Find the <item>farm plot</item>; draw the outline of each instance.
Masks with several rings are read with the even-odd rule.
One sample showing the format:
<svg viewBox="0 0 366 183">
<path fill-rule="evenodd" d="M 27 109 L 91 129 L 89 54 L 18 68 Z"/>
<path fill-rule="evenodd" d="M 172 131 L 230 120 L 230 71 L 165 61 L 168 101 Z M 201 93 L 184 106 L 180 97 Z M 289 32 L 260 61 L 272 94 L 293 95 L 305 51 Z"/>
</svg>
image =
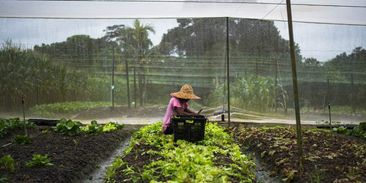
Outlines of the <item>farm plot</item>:
<svg viewBox="0 0 366 183">
<path fill-rule="evenodd" d="M 255 179 L 255 165 L 253 161 L 240 152 L 240 148 L 234 141 L 230 135 L 222 128 L 216 124 L 210 123 L 206 124 L 205 136 L 205 140 L 195 143 L 179 140 L 174 144 L 172 135 L 164 135 L 161 131 L 161 123 L 157 123 L 143 127 L 133 135 L 130 145 L 125 151 L 123 155 L 115 159 L 114 163 L 107 171 L 106 182 L 150 182 L 161 181 L 165 182 L 169 181 L 184 182 L 253 182 Z"/>
<path fill-rule="evenodd" d="M 29 137 L 23 136 L 24 132 L 17 127 L 9 127 L 9 120 L 1 120 L 1 124 L 6 124 L 8 130 L 3 139 L 0 139 L 1 144 L 0 153 L 0 182 L 78 182 L 86 177 L 95 169 L 99 162 L 108 157 L 121 143 L 125 139 L 130 136 L 132 132 L 136 130 L 136 126 L 124 126 L 113 123 L 109 123 L 105 125 L 100 125 L 93 121 L 90 125 L 82 126 L 79 122 L 68 120 L 61 120 L 59 124 L 54 128 L 43 128 L 35 126 L 29 127 Z M 18 119 L 13 119 L 14 124 L 21 123 Z"/>
<path fill-rule="evenodd" d="M 235 129 L 235 135 L 238 142 L 250 152 L 254 152 L 262 162 L 264 162 L 271 171 L 273 175 L 278 175 L 282 176 L 284 181 L 290 182 L 366 182 L 366 143 L 363 139 L 338 134 L 331 131 L 315 129 L 307 129 L 303 130 L 304 170 L 301 176 L 297 166 L 298 162 L 296 135 L 294 128 L 274 127 L 249 128 L 245 127 Z"/>
</svg>

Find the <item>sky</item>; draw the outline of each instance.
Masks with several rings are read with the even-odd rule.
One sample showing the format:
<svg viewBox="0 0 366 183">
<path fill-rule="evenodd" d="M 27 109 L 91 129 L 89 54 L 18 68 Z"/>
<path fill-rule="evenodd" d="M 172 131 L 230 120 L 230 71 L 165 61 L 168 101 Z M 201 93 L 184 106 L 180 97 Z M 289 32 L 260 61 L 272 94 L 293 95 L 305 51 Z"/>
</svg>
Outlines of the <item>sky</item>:
<svg viewBox="0 0 366 183">
<path fill-rule="evenodd" d="M 10 39 L 15 43 L 21 43 L 23 47 L 31 48 L 36 44 L 58 42 L 65 41 L 67 37 L 79 34 L 89 35 L 93 38 L 98 38 L 104 35 L 103 31 L 108 25 L 123 24 L 131 26 L 134 19 L 128 18 L 141 16 L 153 18 L 147 19 L 140 19 L 142 23 L 149 24 L 155 28 L 156 34 L 150 34 L 150 38 L 155 46 L 159 43 L 163 34 L 172 28 L 178 25 L 174 17 L 195 17 L 199 16 L 216 17 L 239 17 L 263 19 L 286 20 L 286 7 L 282 5 L 271 4 L 267 5 L 228 3 L 209 4 L 201 3 L 161 3 L 135 2 L 123 3 L 116 1 L 111 2 L 91 1 L 66 2 L 54 1 L 20 1 L 10 0 L 4 1 L 0 0 L 0 43 Z M 363 6 L 361 8 L 351 7 L 305 6 L 293 6 L 293 19 L 299 21 L 337 23 L 354 25 L 312 24 L 306 23 L 294 23 L 294 39 L 299 46 L 304 57 L 314 57 L 321 61 L 326 61 L 343 52 L 349 53 L 356 47 L 361 46 L 366 49 L 366 0 L 293 0 L 292 3 L 313 3 L 317 4 Z M 288 39 L 287 23 L 276 20 L 275 24 L 283 38 Z M 246 2 L 268 2 L 273 3 L 286 2 L 283 0 L 246 0 Z M 171 17 L 165 19 L 160 17 Z"/>
<path fill-rule="evenodd" d="M 107 26 L 122 24 L 132 27 L 134 19 L 62 19 L 38 19 L 6 18 L 0 18 L 0 41 L 3 42 L 10 39 L 13 43 L 20 44 L 24 47 L 31 48 L 35 45 L 43 43 L 47 44 L 57 42 L 65 41 L 67 37 L 74 35 L 81 35 L 79 34 L 89 35 L 93 38 L 99 38 L 105 35 L 104 29 L 105 30 Z M 166 19 L 162 20 L 158 19 L 140 19 L 141 23 L 145 25 L 151 25 L 154 29 L 156 33 L 151 33 L 149 36 L 153 43 L 155 45 L 159 44 L 163 34 L 167 32 L 169 28 L 172 28 L 178 25 L 177 21 L 174 19 Z"/>
<path fill-rule="evenodd" d="M 93 38 L 97 38 L 102 37 L 105 33 L 103 30 L 108 26 L 118 24 L 124 24 L 132 27 L 133 19 L 56 19 L 38 19 L 0 18 L 0 43 L 9 40 L 26 48 L 32 48 L 34 45 L 43 43 L 48 44 L 55 42 L 65 41 L 67 37 L 74 35 L 81 34 L 89 35 Z M 295 42 L 299 44 L 303 57 L 314 57 L 321 61 L 326 61 L 343 52 L 350 53 L 356 47 L 361 46 L 366 49 L 366 26 L 328 25 L 314 24 L 294 23 L 294 36 Z M 175 19 L 141 19 L 142 24 L 148 24 L 154 27 L 156 34 L 150 34 L 150 38 L 155 46 L 159 44 L 163 34 L 178 25 Z M 288 35 L 287 24 L 283 22 L 274 22 L 283 38 L 288 39 Z"/>
</svg>

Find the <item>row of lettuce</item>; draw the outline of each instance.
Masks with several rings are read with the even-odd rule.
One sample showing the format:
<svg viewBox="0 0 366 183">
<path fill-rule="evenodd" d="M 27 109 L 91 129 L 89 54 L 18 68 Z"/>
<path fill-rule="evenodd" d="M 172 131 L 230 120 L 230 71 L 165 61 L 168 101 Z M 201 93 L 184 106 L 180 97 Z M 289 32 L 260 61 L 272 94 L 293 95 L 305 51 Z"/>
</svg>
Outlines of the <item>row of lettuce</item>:
<svg viewBox="0 0 366 183">
<path fill-rule="evenodd" d="M 110 122 L 106 124 L 98 124 L 97 121 L 91 121 L 91 124 L 84 125 L 80 122 L 71 120 L 61 119 L 57 125 L 53 127 L 51 131 L 48 129 L 44 129 L 40 132 L 45 133 L 56 133 L 68 136 L 83 135 L 92 135 L 96 134 L 112 132 L 123 128 L 124 126 L 123 124 L 119 124 L 114 122 Z M 25 129 L 27 130 L 34 129 L 35 127 L 34 123 L 27 121 L 20 120 L 19 118 L 14 118 L 12 119 L 0 119 L 0 139 L 5 138 L 9 136 L 13 138 L 11 142 L 12 144 L 23 145 L 28 145 L 32 144 L 32 136 L 27 134 L 27 131 L 23 136 L 23 131 L 17 131 Z M 49 166 L 53 166 L 51 158 L 46 154 L 42 154 L 34 153 L 30 159 L 25 165 L 28 168 L 33 168 Z M 0 170 L 5 171 L 9 173 L 14 173 L 16 170 L 16 166 L 17 164 L 11 154 L 7 154 L 0 157 Z M 7 182 L 7 178 L 0 175 L 0 182 Z"/>
<path fill-rule="evenodd" d="M 94 120 L 90 122 L 90 124 L 85 125 L 78 121 L 74 121 L 69 119 L 61 119 L 53 129 L 56 133 L 57 132 L 67 135 L 75 135 L 83 133 L 90 134 L 98 133 L 109 132 L 120 129 L 121 129 L 125 126 L 123 124 L 119 124 L 115 122 L 111 122 L 104 124 L 99 124 Z M 8 134 L 15 130 L 27 128 L 27 129 L 35 127 L 34 123 L 30 122 L 27 120 L 24 121 L 19 119 L 20 118 L 2 119 L 0 117 L 0 138 L 4 137 Z"/>
<path fill-rule="evenodd" d="M 144 127 L 134 134 L 132 138 L 129 146 L 125 151 L 122 156 L 116 158 L 112 165 L 108 168 L 106 176 L 106 182 L 154 182 L 158 181 L 189 182 L 252 182 L 255 178 L 255 163 L 245 155 L 241 153 L 240 148 L 234 141 L 230 135 L 224 131 L 224 129 L 216 124 L 208 123 L 205 130 L 205 140 L 195 143 L 179 140 L 174 143 L 172 135 L 163 135 L 161 131 L 161 123 L 156 123 Z"/>
<path fill-rule="evenodd" d="M 343 126 L 335 127 L 332 129 L 334 133 L 335 132 L 340 134 L 349 135 L 347 136 L 352 136 L 366 140 L 366 122 L 360 122 L 360 124 L 359 125 L 352 128 L 347 128 L 347 126 Z"/>
</svg>

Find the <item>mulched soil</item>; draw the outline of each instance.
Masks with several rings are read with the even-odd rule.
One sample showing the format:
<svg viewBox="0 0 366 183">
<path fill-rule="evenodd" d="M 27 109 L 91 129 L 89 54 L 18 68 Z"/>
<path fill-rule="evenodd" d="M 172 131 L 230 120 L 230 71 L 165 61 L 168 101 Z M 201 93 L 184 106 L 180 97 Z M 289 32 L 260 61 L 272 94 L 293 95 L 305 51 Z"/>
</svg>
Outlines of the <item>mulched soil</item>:
<svg viewBox="0 0 366 183">
<path fill-rule="evenodd" d="M 233 129 L 237 142 L 247 148 L 249 152 L 254 152 L 267 166 L 267 168 L 276 174 L 282 176 L 286 182 L 366 182 L 366 142 L 362 140 L 346 136 L 333 133 L 329 131 L 309 129 L 303 131 L 303 138 L 304 170 L 302 175 L 300 175 L 298 165 L 296 135 L 294 128 L 280 128 L 239 128 Z"/>
<path fill-rule="evenodd" d="M 92 135 L 88 135 L 84 134 L 75 136 L 67 136 L 56 133 L 50 130 L 46 133 L 42 133 L 40 129 L 37 134 L 33 129 L 31 136 L 32 143 L 28 145 L 23 145 L 13 144 L 0 148 L 0 157 L 9 154 L 13 157 L 16 163 L 16 169 L 14 173 L 9 173 L 2 169 L 0 169 L 0 174 L 6 176 L 10 182 L 78 182 L 88 177 L 88 176 L 102 160 L 110 156 L 122 141 L 130 136 L 134 132 L 141 126 L 126 125 L 123 129 L 109 133 L 105 133 Z M 31 160 L 33 153 L 44 154 L 48 154 L 53 164 L 53 166 L 35 168 L 27 168 L 25 165 L 27 161 Z M 2 144 L 7 143 L 3 139 Z"/>
</svg>

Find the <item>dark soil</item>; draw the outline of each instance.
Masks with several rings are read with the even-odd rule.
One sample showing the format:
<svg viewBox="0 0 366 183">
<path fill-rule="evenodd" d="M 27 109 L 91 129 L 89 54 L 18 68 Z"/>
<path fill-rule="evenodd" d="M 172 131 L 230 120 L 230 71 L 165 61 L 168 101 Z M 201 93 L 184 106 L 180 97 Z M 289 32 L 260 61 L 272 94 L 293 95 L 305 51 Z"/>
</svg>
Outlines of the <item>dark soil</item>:
<svg viewBox="0 0 366 183">
<path fill-rule="evenodd" d="M 124 173 L 118 173 L 113 179 L 117 182 L 132 182 L 131 177 L 137 177 L 141 175 L 143 171 L 143 166 L 146 165 L 150 164 L 151 162 L 156 161 L 162 158 L 162 157 L 155 155 L 153 156 L 146 153 L 149 150 L 153 150 L 157 151 L 160 150 L 156 147 L 143 144 L 136 144 L 130 153 L 123 157 L 123 160 L 129 165 L 133 165 L 133 167 L 135 171 L 135 175 L 131 175 L 131 174 L 128 175 Z M 116 172 L 121 172 L 127 168 L 127 166 L 125 165 L 118 168 Z M 142 179 L 138 180 L 142 182 Z"/>
<path fill-rule="evenodd" d="M 122 141 L 131 135 L 131 133 L 138 129 L 139 126 L 127 125 L 122 129 L 114 132 L 90 135 L 83 134 L 75 136 L 67 136 L 56 133 L 51 130 L 45 133 L 38 132 L 38 134 L 32 132 L 32 143 L 28 145 L 23 145 L 13 144 L 0 148 L 0 157 L 9 154 L 13 157 L 16 163 L 16 169 L 14 173 L 9 173 L 4 170 L 0 170 L 0 174 L 4 175 L 8 178 L 9 182 L 74 182 L 79 182 L 93 172 L 99 162 L 111 155 Z M 25 166 L 26 162 L 29 161 L 34 153 L 41 154 L 48 154 L 49 157 L 54 165 L 45 167 L 33 168 L 29 168 Z"/>
<path fill-rule="evenodd" d="M 303 131 L 303 149 L 304 159 L 303 163 L 304 171 L 300 174 L 298 163 L 296 136 L 294 128 L 276 128 L 244 128 L 235 130 L 236 140 L 251 152 L 255 152 L 266 165 L 268 169 L 281 176 L 288 182 L 366 182 L 366 145 L 365 141 L 333 133 L 329 131 L 309 129 Z"/>
</svg>

